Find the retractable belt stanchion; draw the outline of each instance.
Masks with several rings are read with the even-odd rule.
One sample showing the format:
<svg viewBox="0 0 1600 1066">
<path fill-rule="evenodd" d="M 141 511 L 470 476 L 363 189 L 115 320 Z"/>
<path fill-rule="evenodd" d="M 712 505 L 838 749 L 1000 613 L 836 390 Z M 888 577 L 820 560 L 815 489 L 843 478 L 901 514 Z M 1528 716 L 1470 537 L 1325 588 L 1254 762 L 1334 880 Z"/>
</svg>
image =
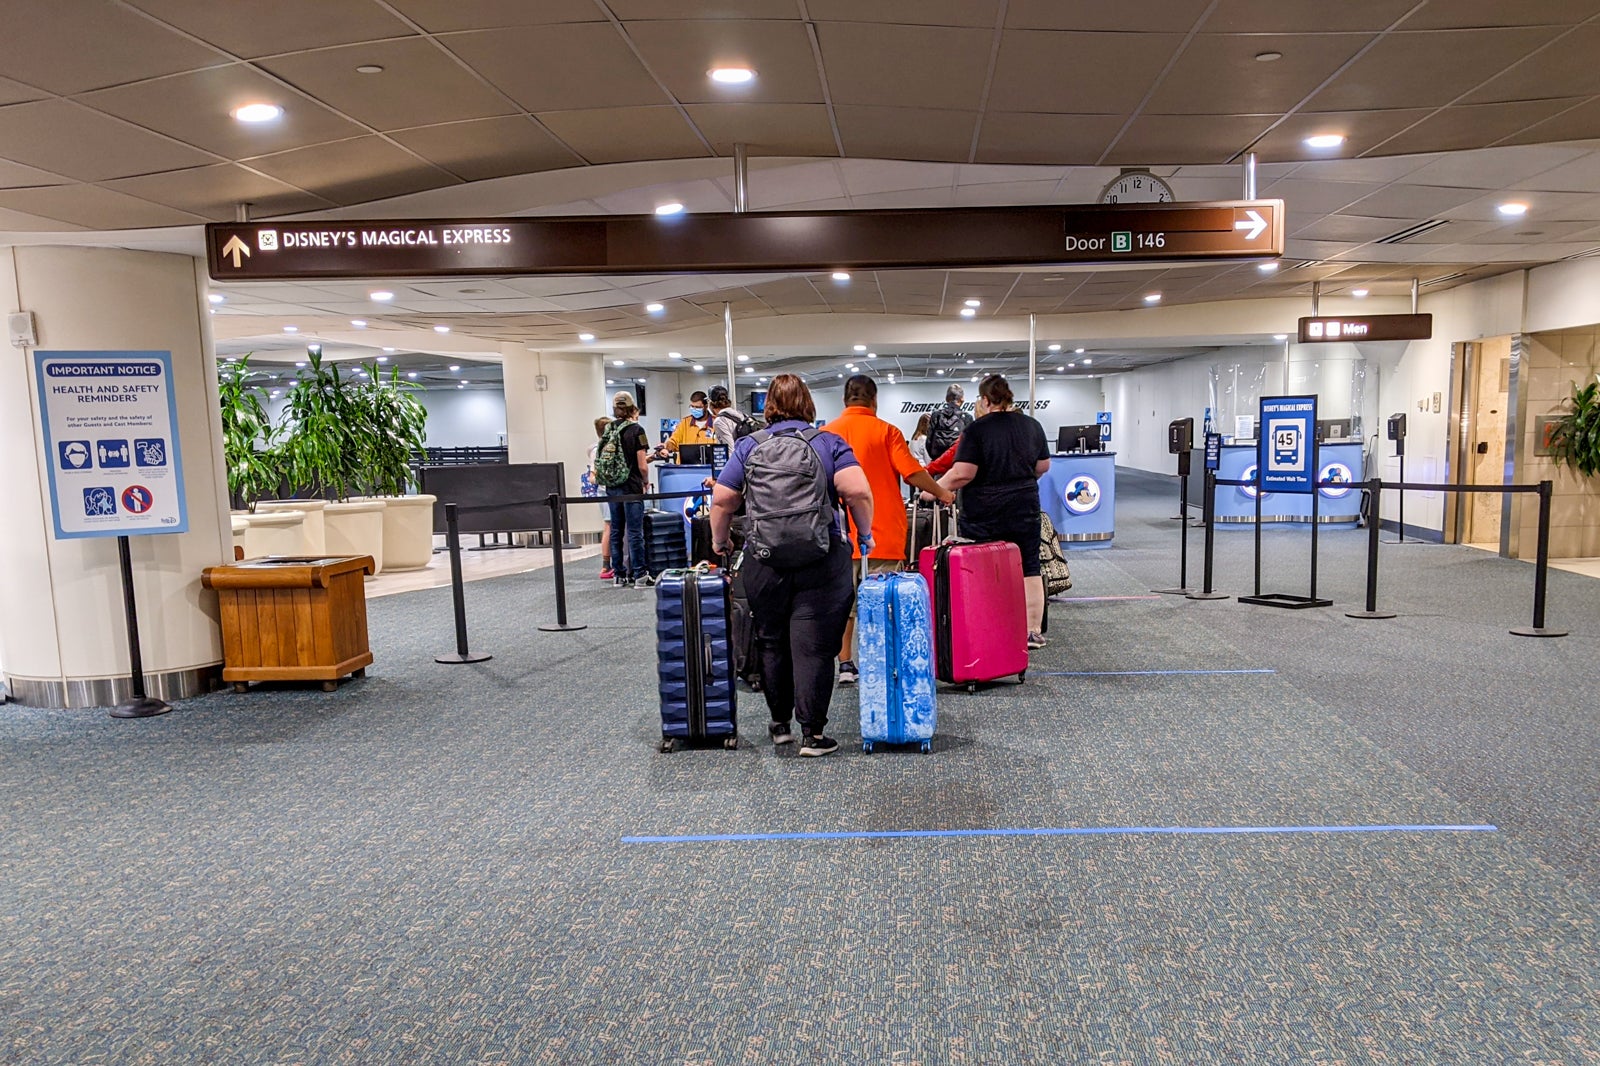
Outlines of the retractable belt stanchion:
<svg viewBox="0 0 1600 1066">
<path fill-rule="evenodd" d="M 563 544 L 565 540 L 565 509 L 560 494 L 551 493 L 546 501 L 551 513 L 551 542 L 557 613 L 557 621 L 552 624 L 540 625 L 539 630 L 549 632 L 572 631 L 586 629 L 586 624 L 572 624 L 568 622 L 563 551 Z"/>
<path fill-rule="evenodd" d="M 1215 534 L 1215 496 L 1217 483 L 1216 472 L 1208 468 L 1205 473 L 1205 494 L 1203 509 L 1205 530 L 1204 543 L 1203 585 L 1202 591 L 1189 593 L 1188 598 L 1198 600 L 1215 600 L 1228 598 L 1227 594 L 1213 590 L 1214 536 Z"/>
<path fill-rule="evenodd" d="M 1185 518 L 1180 527 L 1180 580 L 1179 587 L 1152 590 L 1160 594 L 1180 595 L 1187 596 L 1195 591 L 1187 585 L 1187 531 L 1189 524 L 1186 519 L 1188 504 L 1188 488 L 1191 458 L 1187 444 L 1184 450 L 1177 453 L 1180 484 L 1180 518 Z"/>
<path fill-rule="evenodd" d="M 447 502 L 445 509 L 447 532 L 447 550 L 450 562 L 456 643 L 456 653 L 437 656 L 434 661 L 443 664 L 462 664 L 482 662 L 491 659 L 492 655 L 469 652 L 467 633 L 458 524 L 457 504 Z"/>
<path fill-rule="evenodd" d="M 1375 477 L 1366 482 L 1367 497 L 1372 501 L 1373 513 L 1367 516 L 1368 539 L 1365 610 L 1345 613 L 1347 617 L 1361 619 L 1386 619 L 1396 617 L 1395 613 L 1378 611 L 1376 605 L 1379 545 L 1379 526 L 1376 511 L 1382 488 L 1382 480 Z"/>
<path fill-rule="evenodd" d="M 1538 534 L 1532 627 L 1511 628 L 1510 633 L 1514 635 L 1537 637 L 1559 637 L 1567 635 L 1569 631 L 1546 628 L 1545 623 L 1545 608 L 1549 555 L 1549 530 L 1553 488 L 1553 482 L 1544 479 L 1537 484 L 1539 503 Z"/>
</svg>

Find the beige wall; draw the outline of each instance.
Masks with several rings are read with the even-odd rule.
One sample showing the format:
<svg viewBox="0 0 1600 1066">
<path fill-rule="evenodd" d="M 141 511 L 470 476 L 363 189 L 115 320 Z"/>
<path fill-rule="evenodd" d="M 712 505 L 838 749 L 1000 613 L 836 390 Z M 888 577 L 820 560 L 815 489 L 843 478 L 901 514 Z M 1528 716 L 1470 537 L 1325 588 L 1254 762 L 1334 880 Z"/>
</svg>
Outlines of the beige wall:
<svg viewBox="0 0 1600 1066">
<path fill-rule="evenodd" d="M 1528 335 L 1519 386 L 1523 396 L 1514 480 L 1518 483 L 1533 483 L 1547 479 L 1553 482 L 1550 547 L 1552 558 L 1583 558 L 1600 556 L 1600 479 L 1588 479 L 1566 466 L 1558 466 L 1551 458 L 1533 454 L 1536 440 L 1535 416 L 1562 412 L 1562 401 L 1571 395 L 1574 384 L 1588 383 L 1600 368 L 1600 326 Z M 1520 497 L 1514 537 L 1514 556 L 1531 560 L 1536 556 L 1538 511 L 1536 497 Z"/>
</svg>

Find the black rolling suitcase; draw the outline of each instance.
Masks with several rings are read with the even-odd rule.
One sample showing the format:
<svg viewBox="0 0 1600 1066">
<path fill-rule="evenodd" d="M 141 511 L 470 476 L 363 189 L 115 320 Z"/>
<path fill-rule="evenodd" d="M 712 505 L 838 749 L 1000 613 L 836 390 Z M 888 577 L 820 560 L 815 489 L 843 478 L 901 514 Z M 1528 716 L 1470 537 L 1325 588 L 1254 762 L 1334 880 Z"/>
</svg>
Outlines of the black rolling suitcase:
<svg viewBox="0 0 1600 1066">
<path fill-rule="evenodd" d="M 732 570 L 730 576 L 731 634 L 734 675 L 740 680 L 745 681 L 752 691 L 760 692 L 763 688 L 761 661 L 755 644 L 753 616 L 749 602 L 745 597 L 742 576 L 737 570 Z"/>
<path fill-rule="evenodd" d="M 684 520 L 680 515 L 671 512 L 654 509 L 644 511 L 645 567 L 653 577 L 658 578 L 666 570 L 688 567 L 688 556 Z"/>
<path fill-rule="evenodd" d="M 714 553 L 709 509 L 703 505 L 694 512 L 690 520 L 690 542 L 689 553 L 691 565 L 702 563 L 720 565 L 722 560 Z"/>
</svg>

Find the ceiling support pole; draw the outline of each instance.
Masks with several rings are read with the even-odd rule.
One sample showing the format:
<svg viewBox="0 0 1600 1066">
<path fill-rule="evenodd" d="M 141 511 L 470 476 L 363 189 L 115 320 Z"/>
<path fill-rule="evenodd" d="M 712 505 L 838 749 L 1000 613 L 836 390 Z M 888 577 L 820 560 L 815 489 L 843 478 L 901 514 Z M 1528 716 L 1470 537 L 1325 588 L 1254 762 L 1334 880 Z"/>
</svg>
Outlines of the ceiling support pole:
<svg viewBox="0 0 1600 1066">
<path fill-rule="evenodd" d="M 1243 200 L 1255 200 L 1257 196 L 1257 187 L 1256 172 L 1257 158 L 1256 153 L 1251 152 L 1246 155 L 1243 165 Z"/>
<path fill-rule="evenodd" d="M 1035 394 L 1036 384 L 1036 317 L 1035 313 L 1029 313 L 1029 371 L 1028 410 L 1031 416 L 1036 412 Z"/>
<path fill-rule="evenodd" d="M 745 213 L 748 209 L 748 161 L 746 145 L 737 142 L 734 146 L 734 209 L 736 213 Z"/>
<path fill-rule="evenodd" d="M 733 345 L 733 318 L 731 310 L 731 303 L 724 303 L 724 326 L 727 373 L 727 385 L 730 404 L 737 408 L 736 375 L 736 363 Z"/>
<path fill-rule="evenodd" d="M 250 222 L 250 210 L 253 205 L 251 202 L 238 202 L 235 206 L 235 221 L 242 224 Z"/>
<path fill-rule="evenodd" d="M 1320 281 L 1313 281 L 1312 286 L 1312 300 L 1311 309 L 1312 317 L 1317 317 L 1320 313 Z"/>
<path fill-rule="evenodd" d="M 1411 283 L 1411 313 L 1414 315 L 1418 313 L 1420 284 L 1418 278 L 1414 277 Z"/>
</svg>

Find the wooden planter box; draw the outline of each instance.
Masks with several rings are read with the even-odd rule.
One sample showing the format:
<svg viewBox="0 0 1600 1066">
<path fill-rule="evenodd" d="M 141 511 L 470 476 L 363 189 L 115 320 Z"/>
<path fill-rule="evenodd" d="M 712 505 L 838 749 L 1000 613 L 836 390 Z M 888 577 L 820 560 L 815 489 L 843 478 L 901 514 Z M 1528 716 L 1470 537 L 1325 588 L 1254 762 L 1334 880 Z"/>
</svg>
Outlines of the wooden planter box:
<svg viewBox="0 0 1600 1066">
<path fill-rule="evenodd" d="M 360 678 L 374 658 L 369 649 L 363 576 L 374 571 L 374 560 L 368 556 L 270 557 L 208 568 L 202 573 L 202 584 L 219 592 L 224 655 L 223 679 L 243 692 L 251 681 L 321 681 L 325 691 L 333 691 L 339 678 L 352 674 Z"/>
</svg>

